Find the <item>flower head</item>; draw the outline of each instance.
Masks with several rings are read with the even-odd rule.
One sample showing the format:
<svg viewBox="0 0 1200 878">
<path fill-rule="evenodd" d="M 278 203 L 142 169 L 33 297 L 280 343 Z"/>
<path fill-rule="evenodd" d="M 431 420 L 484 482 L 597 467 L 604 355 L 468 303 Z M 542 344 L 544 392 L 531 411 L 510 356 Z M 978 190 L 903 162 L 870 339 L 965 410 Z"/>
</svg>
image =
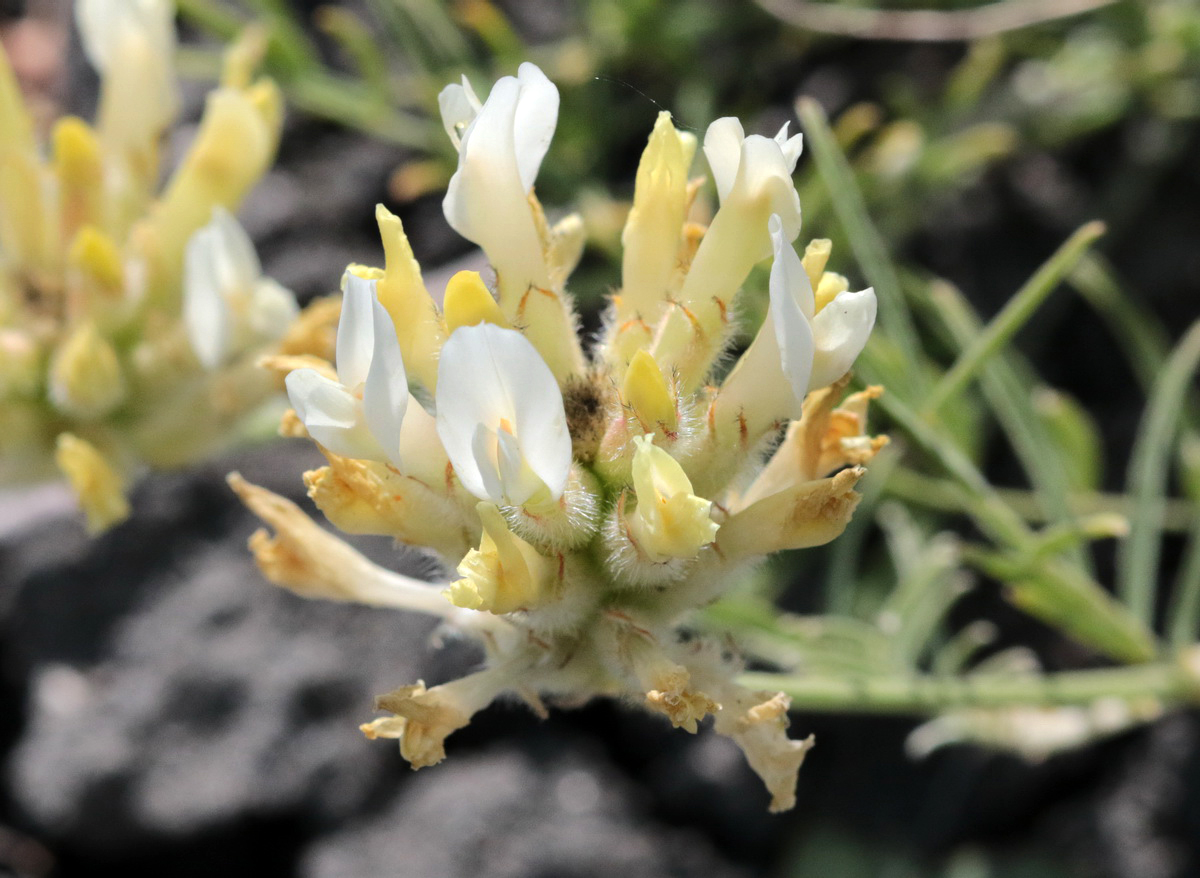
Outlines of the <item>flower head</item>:
<svg viewBox="0 0 1200 878">
<path fill-rule="evenodd" d="M 387 270 L 355 268 L 347 280 L 335 363 L 295 370 L 286 379 L 296 413 L 285 418 L 285 432 L 309 435 L 323 446 L 330 465 L 305 475 L 311 496 L 332 522 L 349 531 L 384 535 L 431 549 L 457 577 L 444 588 L 391 590 L 391 604 L 438 616 L 482 643 L 485 669 L 437 687 L 405 685 L 378 700 L 384 715 L 362 727 L 367 736 L 396 738 L 414 768 L 442 760 L 447 737 L 495 698 L 512 693 L 540 710 L 542 694 L 577 701 L 613 694 L 638 702 L 691 733 L 710 715 L 714 730 L 736 741 L 771 792 L 773 810 L 792 806 L 797 773 L 811 742 L 788 739 L 785 696 L 747 690 L 737 683 L 738 665 L 718 644 L 679 631 L 689 612 L 718 599 L 748 564 L 782 549 L 821 544 L 842 532 L 858 498 L 853 488 L 878 444 L 863 432 L 868 391 L 834 408 L 873 319 L 873 293 L 852 294 L 823 272 L 829 249 L 821 244 L 802 260 L 792 248 L 800 220 L 792 175 L 800 138 L 745 136 L 735 119 L 714 123 L 705 144 L 722 204 L 707 231 L 686 219 L 696 188 L 686 179 L 695 142 L 660 115 L 639 168 L 637 191 L 624 236 L 626 289 L 614 295 L 599 345 L 585 358 L 564 282 L 577 250 L 578 224 L 549 227 L 531 190 L 557 114 L 557 91 L 528 63 L 481 101 L 465 81 L 442 92 L 443 116 L 460 164 L 443 207 L 452 226 L 482 246 L 496 270 L 495 290 L 473 271 L 451 277 L 439 312 L 433 311 L 399 222 L 383 221 Z M 281 531 L 275 542 L 259 537 L 255 553 L 268 576 L 286 587 L 341 599 L 349 592 L 344 579 L 302 548 L 301 528 L 268 493 L 239 483 L 238 490 Z M 702 383 L 730 343 L 726 313 L 752 264 L 773 254 L 770 316 L 735 370 L 716 388 Z M 408 366 L 426 370 L 420 384 L 434 415 L 407 401 Z M 764 439 L 795 417 L 779 450 L 762 466 Z M 377 590 L 365 589 L 364 601 L 379 603 Z"/>
<path fill-rule="evenodd" d="M 45 478 L 56 465 L 75 489 L 94 531 L 117 523 L 129 509 L 122 493 L 146 467 L 178 466 L 201 458 L 237 437 L 255 411 L 279 392 L 278 383 L 254 365 L 260 355 L 272 352 L 297 312 L 291 296 L 263 277 L 249 241 L 230 215 L 271 163 L 278 142 L 282 100 L 270 80 L 254 81 L 246 53 L 235 47 L 225 85 L 210 93 L 196 136 L 161 190 L 160 144 L 178 109 L 174 68 L 174 4 L 168 0 L 77 0 L 75 11 L 85 52 L 100 76 L 100 106 L 95 124 L 70 116 L 55 121 L 43 145 L 3 52 L 0 48 L 0 422 L 0 477 Z"/>
</svg>

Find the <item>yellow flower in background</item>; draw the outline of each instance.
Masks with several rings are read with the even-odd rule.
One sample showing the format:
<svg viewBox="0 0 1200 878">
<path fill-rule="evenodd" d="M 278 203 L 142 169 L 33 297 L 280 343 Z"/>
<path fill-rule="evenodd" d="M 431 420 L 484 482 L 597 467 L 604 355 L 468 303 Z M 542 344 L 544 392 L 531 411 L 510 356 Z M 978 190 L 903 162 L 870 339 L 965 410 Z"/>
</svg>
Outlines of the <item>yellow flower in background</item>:
<svg viewBox="0 0 1200 878">
<path fill-rule="evenodd" d="M 848 371 L 875 322 L 874 292 L 856 293 L 824 270 L 829 244 L 819 241 L 801 258 L 792 247 L 799 232 L 799 201 L 790 177 L 800 151 L 800 137 L 744 135 L 736 119 L 714 122 L 704 142 L 722 204 L 707 231 L 687 220 L 697 185 L 687 179 L 696 142 L 660 115 L 642 159 L 624 238 L 627 289 L 615 293 L 596 345 L 586 351 L 565 282 L 578 257 L 576 217 L 549 224 L 532 188 L 557 120 L 558 90 L 530 63 L 502 79 L 483 102 L 465 81 L 442 92 L 444 125 L 459 152 L 459 167 L 443 205 L 450 225 L 483 248 L 495 271 L 494 289 L 469 271 L 451 278 L 440 309 L 423 283 L 398 218 L 378 209 L 386 268 L 350 267 L 338 335 L 337 361 L 294 370 L 286 379 L 295 414 L 284 418 L 285 432 L 315 439 L 329 464 L 304 476 L 311 497 L 333 523 L 351 532 L 380 534 L 434 551 L 449 574 L 441 587 L 410 580 L 369 562 L 348 548 L 308 550 L 311 541 L 337 543 L 287 501 L 235 478 L 234 489 L 278 533 L 251 540 L 260 567 L 270 580 L 304 595 L 422 611 L 478 640 L 487 656 L 484 670 L 428 690 L 418 681 L 379 698 L 386 715 L 362 726 L 367 736 L 395 738 L 415 769 L 441 761 L 447 736 L 499 696 L 516 696 L 541 711 L 544 697 L 573 704 L 597 696 L 627 697 L 693 733 L 705 718 L 741 747 L 771 793 L 773 811 L 792 807 L 798 769 L 812 742 L 787 738 L 787 697 L 740 687 L 738 662 L 720 645 L 686 633 L 689 613 L 719 597 L 754 563 L 776 551 L 827 542 L 844 530 L 858 498 L 853 488 L 880 442 L 865 435 L 866 404 L 878 389 L 852 395 L 839 410 Z M 715 369 L 731 344 L 727 315 L 751 267 L 772 257 L 770 315 L 724 381 Z M 270 365 L 283 371 L 296 364 L 278 357 Z M 331 554 L 354 559 L 330 565 Z"/>
<path fill-rule="evenodd" d="M 160 142 L 180 108 L 174 72 L 174 4 L 166 0 L 77 0 L 76 19 L 86 55 L 101 77 L 96 125 L 71 116 L 57 120 L 45 143 L 40 139 L 2 50 L 0 54 L 0 480 L 46 478 L 57 462 L 88 512 L 90 530 L 101 530 L 127 515 L 126 488 L 146 466 L 178 466 L 207 455 L 236 436 L 240 424 L 279 388 L 253 363 L 277 343 L 297 314 L 294 296 L 263 276 L 251 242 L 232 215 L 248 191 L 267 170 L 276 152 L 282 115 L 279 93 L 268 79 L 253 81 L 244 46 L 231 51 L 223 85 L 210 93 L 195 139 L 160 191 Z"/>
</svg>

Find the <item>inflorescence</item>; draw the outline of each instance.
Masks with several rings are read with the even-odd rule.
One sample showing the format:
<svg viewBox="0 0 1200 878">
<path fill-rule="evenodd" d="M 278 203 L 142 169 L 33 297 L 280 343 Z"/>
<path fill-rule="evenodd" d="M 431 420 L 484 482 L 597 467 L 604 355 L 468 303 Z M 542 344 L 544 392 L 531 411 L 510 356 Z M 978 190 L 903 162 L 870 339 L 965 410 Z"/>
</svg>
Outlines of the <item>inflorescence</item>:
<svg viewBox="0 0 1200 878">
<path fill-rule="evenodd" d="M 425 612 L 479 642 L 487 657 L 481 670 L 429 689 L 419 680 L 378 698 L 385 715 L 362 726 L 367 736 L 395 738 L 414 769 L 442 761 L 445 738 L 500 695 L 516 696 L 541 713 L 545 700 L 573 704 L 601 695 L 635 700 L 692 733 L 711 714 L 715 731 L 736 741 L 772 794 L 772 810 L 792 808 L 797 771 L 812 741 L 787 738 L 787 697 L 738 685 L 739 659 L 729 648 L 688 631 L 688 615 L 718 598 L 771 552 L 820 545 L 841 534 L 858 500 L 854 487 L 884 439 L 868 437 L 864 422 L 874 387 L 844 397 L 849 370 L 874 325 L 874 291 L 851 292 L 844 277 L 825 271 L 830 242 L 815 240 L 799 256 L 800 204 L 791 176 L 801 150 L 801 137 L 746 135 L 736 118 L 712 123 L 702 144 L 721 203 L 707 228 L 688 220 L 701 180 L 688 179 L 697 140 L 660 114 L 640 162 L 633 204 L 625 227 L 622 288 L 611 297 L 600 337 L 586 350 L 566 283 L 583 249 L 583 226 L 576 214 L 551 224 L 532 188 L 557 123 L 558 91 L 534 64 L 525 64 L 481 101 L 465 80 L 439 96 L 444 125 L 460 156 L 443 208 L 451 227 L 483 249 L 495 273 L 493 286 L 473 271 L 454 275 L 439 302 L 427 290 L 398 218 L 377 208 L 387 267 L 348 267 L 333 364 L 312 356 L 271 356 L 265 364 L 284 374 L 293 410 L 284 418 L 284 433 L 313 439 L 329 463 L 304 475 L 309 495 L 332 523 L 346 533 L 384 535 L 432 551 L 455 576 L 441 589 L 373 564 L 285 499 L 231 475 L 231 485 L 276 534 L 259 531 L 250 543 L 268 578 L 303 595 Z M 720 382 L 713 379 L 732 343 L 735 297 L 754 264 L 771 257 L 768 316 L 752 342 Z"/>
</svg>

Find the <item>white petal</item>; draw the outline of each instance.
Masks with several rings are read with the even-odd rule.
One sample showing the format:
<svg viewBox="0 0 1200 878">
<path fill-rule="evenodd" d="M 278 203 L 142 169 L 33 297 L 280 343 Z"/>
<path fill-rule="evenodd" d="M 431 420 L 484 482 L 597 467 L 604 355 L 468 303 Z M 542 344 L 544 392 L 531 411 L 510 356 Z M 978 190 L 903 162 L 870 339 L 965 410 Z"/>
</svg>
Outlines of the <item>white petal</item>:
<svg viewBox="0 0 1200 878">
<path fill-rule="evenodd" d="M 472 459 L 469 464 L 461 467 L 455 464 L 455 470 L 464 486 L 476 497 L 489 499 L 498 504 L 504 504 L 504 491 L 496 460 L 497 450 L 497 434 L 483 423 L 478 423 L 471 439 L 470 448 Z"/>
<path fill-rule="evenodd" d="M 785 233 L 781 218 L 773 213 L 768 222 L 768 227 L 774 259 L 770 276 L 770 291 L 773 304 L 777 292 L 786 294 L 793 298 L 804 316 L 811 321 L 815 313 L 815 295 L 809 278 L 801 260 Z"/>
<path fill-rule="evenodd" d="M 376 459 L 382 451 L 362 422 L 360 402 L 342 386 L 311 369 L 299 369 L 291 372 L 285 377 L 285 386 L 292 406 L 314 440 L 341 456 L 362 459 Z"/>
<path fill-rule="evenodd" d="M 216 252 L 218 277 L 227 294 L 249 295 L 262 273 L 261 264 L 249 237 L 239 222 L 222 207 L 216 206 L 208 228 L 212 228 L 219 244 Z"/>
<path fill-rule="evenodd" d="M 544 483 L 532 470 L 525 458 L 516 438 L 509 432 L 502 430 L 496 434 L 496 454 L 505 503 L 509 505 L 523 505 Z"/>
<path fill-rule="evenodd" d="M 723 117 L 712 122 L 707 129 L 703 147 L 721 202 L 725 201 L 734 183 L 740 163 L 744 131 L 740 121 L 735 117 Z"/>
<path fill-rule="evenodd" d="M 493 336 L 504 335 L 496 346 L 505 369 L 502 377 L 508 383 L 510 396 L 515 405 L 514 432 L 525 460 L 534 473 L 544 482 L 554 499 L 561 497 L 568 478 L 572 462 L 572 446 L 566 420 L 562 396 L 552 372 L 530 342 L 520 333 L 485 325 L 485 329 Z"/>
<path fill-rule="evenodd" d="M 165 56 L 173 53 L 175 47 L 174 4 L 165 0 L 75 0 L 75 17 L 82 44 L 89 61 L 98 72 L 106 72 L 114 62 L 125 40 L 135 38 L 145 42 L 152 50 Z"/>
<path fill-rule="evenodd" d="M 827 386 L 848 371 L 867 341 L 876 319 L 877 303 L 873 288 L 861 291 L 840 293 L 817 314 L 812 324 L 816 347 L 811 385 L 816 388 Z"/>
<path fill-rule="evenodd" d="M 84 52 L 93 68 L 98 71 L 104 70 L 107 66 L 110 55 L 110 48 L 117 38 L 115 31 L 120 25 L 119 18 L 107 14 L 105 0 L 76 0 L 75 7 L 76 24 Z"/>
<path fill-rule="evenodd" d="M 185 330 L 192 347 L 202 365 L 209 369 L 215 369 L 223 362 L 228 352 L 233 332 L 232 315 L 215 270 L 219 245 L 214 229 L 205 227 L 194 233 L 186 246 L 182 314 Z"/>
<path fill-rule="evenodd" d="M 737 196 L 755 200 L 767 198 L 770 213 L 780 215 L 784 232 L 789 242 L 794 241 L 799 234 L 801 222 L 801 213 L 799 197 L 791 177 L 792 171 L 779 144 L 775 140 L 758 135 L 750 135 L 743 142 L 741 162 L 733 187 Z"/>
<path fill-rule="evenodd" d="M 438 102 L 444 128 L 457 150 L 460 146 L 462 134 L 482 107 L 464 74 L 461 85 L 451 83 L 439 93 Z"/>
<path fill-rule="evenodd" d="M 485 104 L 461 134 L 458 168 L 449 183 L 442 209 L 451 228 L 483 249 L 498 274 L 502 289 L 519 296 L 530 284 L 545 286 L 551 284 L 542 241 L 528 201 L 528 192 L 553 131 L 557 110 L 557 92 L 535 68 L 521 68 L 525 83 L 514 77 L 503 77 L 495 84 Z M 521 132 L 517 131 L 518 104 L 520 104 Z"/>
<path fill-rule="evenodd" d="M 371 361 L 374 342 L 372 303 L 376 300 L 375 281 L 363 279 L 349 271 L 343 275 L 343 300 L 336 338 L 336 368 L 339 379 L 346 388 L 353 390 L 366 381 Z"/>
<path fill-rule="evenodd" d="M 515 111 L 513 132 L 515 153 L 522 185 L 526 193 L 532 189 L 542 162 L 551 143 L 556 127 L 560 99 L 557 88 L 536 65 L 526 62 L 520 65 L 517 78 L 520 88 Z"/>
<path fill-rule="evenodd" d="M 785 122 L 781 129 L 776 135 L 774 139 L 781 149 L 785 163 L 790 172 L 794 172 L 797 163 L 802 151 L 803 137 L 800 132 L 789 138 L 788 133 L 789 123 Z"/>
<path fill-rule="evenodd" d="M 471 484 L 482 487 L 473 447 L 480 423 L 496 433 L 504 419 L 508 421 L 521 454 L 531 470 L 546 484 L 555 499 L 561 496 L 571 467 L 571 441 L 567 428 L 561 393 L 551 371 L 531 343 L 515 330 L 502 329 L 490 324 L 458 328 L 443 345 L 439 363 L 437 401 L 438 432 L 448 456 L 466 487 L 480 497 Z"/>
<path fill-rule="evenodd" d="M 459 148 L 459 165 L 449 184 L 443 203 L 443 211 L 449 224 L 462 236 L 478 244 L 497 231 L 493 225 L 503 213 L 514 209 L 513 203 L 520 182 L 513 142 L 513 129 L 519 86 L 515 77 L 503 77 L 494 86 L 487 102 L 462 133 Z"/>
<path fill-rule="evenodd" d="M 386 309 L 376 300 L 372 300 L 372 313 L 374 344 L 373 354 L 363 391 L 362 405 L 365 421 L 373 436 L 393 464 L 400 466 L 399 452 L 401 428 L 409 397 L 408 384 L 398 340 L 392 320 Z"/>
<path fill-rule="evenodd" d="M 446 458 L 440 440 L 437 435 L 435 418 L 410 394 L 406 405 L 400 438 L 399 458 L 405 462 L 404 473 L 428 480 L 433 478 L 444 479 Z"/>
<path fill-rule="evenodd" d="M 254 286 L 249 305 L 247 316 L 247 323 L 254 334 L 260 339 L 277 339 L 283 336 L 299 312 L 298 304 L 292 292 L 270 278 L 261 278 Z"/>
<path fill-rule="evenodd" d="M 769 280 L 770 307 L 768 316 L 773 322 L 775 339 L 778 346 L 781 368 L 789 383 L 796 401 L 801 403 L 808 390 L 813 367 L 814 339 L 808 316 L 813 310 L 813 295 L 807 275 L 799 258 L 790 243 L 785 240 L 778 217 L 772 216 L 769 227 L 775 253 Z"/>
</svg>

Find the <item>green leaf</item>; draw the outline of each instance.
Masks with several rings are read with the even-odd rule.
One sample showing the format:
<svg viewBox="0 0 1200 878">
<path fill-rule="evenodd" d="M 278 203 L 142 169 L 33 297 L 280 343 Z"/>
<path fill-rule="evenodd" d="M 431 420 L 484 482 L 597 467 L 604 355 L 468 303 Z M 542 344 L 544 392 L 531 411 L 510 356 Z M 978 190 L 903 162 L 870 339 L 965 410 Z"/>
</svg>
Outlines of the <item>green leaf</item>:
<svg viewBox="0 0 1200 878">
<path fill-rule="evenodd" d="M 1057 463 L 1065 473 L 1069 487 L 1077 491 L 1090 491 L 1099 489 L 1103 475 L 1103 444 L 1097 427 L 1088 412 L 1066 393 L 1047 387 L 1038 387 L 1032 395 L 1033 409 L 1054 443 L 1057 453 Z"/>
<path fill-rule="evenodd" d="M 1135 510 L 1131 518 L 1130 536 L 1122 545 L 1118 558 L 1118 592 L 1136 616 L 1148 624 L 1152 621 L 1157 591 L 1161 541 L 1167 496 L 1170 459 L 1180 425 L 1180 415 L 1195 372 L 1200 365 L 1200 320 L 1190 328 L 1169 358 L 1163 371 L 1157 380 L 1135 442 L 1128 473 L 1128 491 L 1135 497 Z"/>
</svg>

